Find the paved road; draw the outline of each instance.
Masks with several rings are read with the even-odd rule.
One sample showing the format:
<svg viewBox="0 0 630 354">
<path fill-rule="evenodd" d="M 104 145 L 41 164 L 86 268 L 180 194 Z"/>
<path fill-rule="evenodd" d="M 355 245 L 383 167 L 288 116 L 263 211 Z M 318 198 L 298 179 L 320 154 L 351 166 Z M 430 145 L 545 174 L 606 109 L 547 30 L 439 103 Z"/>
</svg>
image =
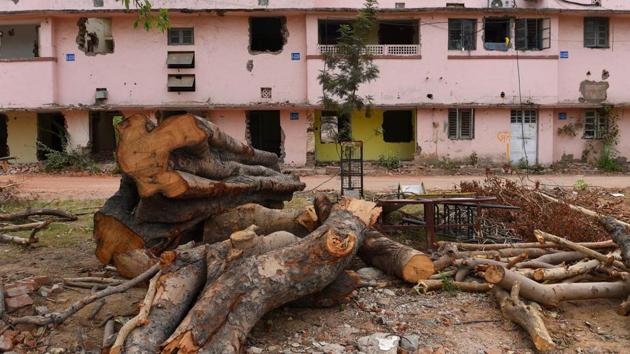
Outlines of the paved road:
<svg viewBox="0 0 630 354">
<path fill-rule="evenodd" d="M 47 199 L 105 199 L 112 195 L 118 188 L 120 178 L 108 176 L 93 176 L 77 177 L 38 175 L 14 175 L 12 176 L 0 176 L 0 184 L 3 185 L 11 181 L 18 184 L 22 193 L 38 198 Z M 371 191 L 380 192 L 395 190 L 399 184 L 418 184 L 423 181 L 427 190 L 441 190 L 450 189 L 464 180 L 483 180 L 485 176 L 367 176 L 365 180 L 366 189 Z M 577 180 L 582 179 L 589 185 L 610 188 L 617 188 L 621 189 L 630 187 L 630 176 L 592 176 L 570 175 L 546 175 L 542 176 L 530 176 L 529 184 L 537 181 L 550 186 L 573 186 Z M 334 190 L 339 188 L 340 182 L 339 177 L 321 176 L 308 176 L 300 178 L 307 184 L 306 190 L 311 190 L 315 188 L 319 190 Z M 508 178 L 519 179 L 515 175 Z"/>
</svg>

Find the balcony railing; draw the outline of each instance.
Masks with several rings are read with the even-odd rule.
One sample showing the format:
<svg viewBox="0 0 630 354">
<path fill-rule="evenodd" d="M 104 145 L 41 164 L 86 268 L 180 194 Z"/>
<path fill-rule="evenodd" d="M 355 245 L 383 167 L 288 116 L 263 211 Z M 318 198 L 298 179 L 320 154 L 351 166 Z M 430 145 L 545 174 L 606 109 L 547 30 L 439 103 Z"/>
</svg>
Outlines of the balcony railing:
<svg viewBox="0 0 630 354">
<path fill-rule="evenodd" d="M 418 55 L 420 52 L 420 45 L 367 45 L 366 47 L 367 53 L 372 55 L 379 56 L 383 55 L 398 56 L 407 56 Z M 336 54 L 340 53 L 340 48 L 336 45 L 318 45 L 318 49 L 320 54 Z"/>
</svg>

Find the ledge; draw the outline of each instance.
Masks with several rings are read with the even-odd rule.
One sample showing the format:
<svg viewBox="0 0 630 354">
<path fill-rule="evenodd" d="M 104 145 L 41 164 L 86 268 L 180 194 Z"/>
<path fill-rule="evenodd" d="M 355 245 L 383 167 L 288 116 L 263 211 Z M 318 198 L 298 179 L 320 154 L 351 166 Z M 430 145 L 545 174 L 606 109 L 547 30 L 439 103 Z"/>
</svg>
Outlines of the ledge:
<svg viewBox="0 0 630 354">
<path fill-rule="evenodd" d="M 54 57 L 34 57 L 32 58 L 0 58 L 0 63 L 25 62 L 56 62 L 58 58 Z"/>
<path fill-rule="evenodd" d="M 559 60 L 559 55 L 515 55 L 509 54 L 511 55 L 448 55 L 447 58 L 449 60 L 462 60 L 489 59 L 496 60 L 494 59 L 516 60 L 514 59 L 525 60 Z"/>
<path fill-rule="evenodd" d="M 374 55 L 371 57 L 375 60 L 383 60 L 381 59 L 390 60 L 418 60 L 422 59 L 422 55 Z M 317 59 L 321 60 L 325 57 L 322 55 L 306 55 L 306 60 L 313 59 Z"/>
</svg>

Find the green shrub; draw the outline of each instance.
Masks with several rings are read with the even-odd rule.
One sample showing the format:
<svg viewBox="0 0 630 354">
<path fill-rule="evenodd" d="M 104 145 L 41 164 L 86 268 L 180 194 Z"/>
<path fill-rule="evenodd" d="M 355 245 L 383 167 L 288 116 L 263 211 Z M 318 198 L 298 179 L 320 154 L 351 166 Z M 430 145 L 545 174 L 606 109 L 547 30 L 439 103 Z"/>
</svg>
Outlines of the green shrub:
<svg viewBox="0 0 630 354">
<path fill-rule="evenodd" d="M 378 161 L 377 159 L 377 164 L 382 167 L 383 167 L 389 170 L 394 170 L 400 168 L 401 165 L 400 160 L 398 157 L 389 155 L 387 157 L 383 155 L 380 155 Z"/>
<path fill-rule="evenodd" d="M 87 148 L 78 148 L 69 150 L 65 147 L 60 151 L 55 150 L 39 142 L 38 143 L 39 149 L 44 152 L 45 159 L 43 162 L 42 160 L 44 172 L 76 171 L 98 172 L 99 170 L 95 162 L 90 155 Z"/>
<path fill-rule="evenodd" d="M 582 179 L 578 179 L 580 180 L 577 180 L 574 186 L 575 189 L 578 190 L 584 191 L 584 190 L 588 189 L 588 184 Z"/>
<path fill-rule="evenodd" d="M 618 172 L 623 171 L 623 166 L 618 160 L 615 155 L 616 155 L 614 149 L 609 145 L 604 145 L 604 146 L 597 162 L 600 169 L 604 171 L 611 172 Z"/>
<path fill-rule="evenodd" d="M 470 165 L 474 166 L 478 166 L 477 165 L 479 161 L 478 154 L 476 152 L 472 152 L 469 157 L 469 159 Z"/>
</svg>

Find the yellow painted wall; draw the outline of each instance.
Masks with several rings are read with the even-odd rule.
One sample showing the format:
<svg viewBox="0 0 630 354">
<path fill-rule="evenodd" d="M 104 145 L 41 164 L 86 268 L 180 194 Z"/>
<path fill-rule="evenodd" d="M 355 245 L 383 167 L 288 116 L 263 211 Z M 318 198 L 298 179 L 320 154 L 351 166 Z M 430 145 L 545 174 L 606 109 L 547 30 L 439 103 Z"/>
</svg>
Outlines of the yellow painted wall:
<svg viewBox="0 0 630 354">
<path fill-rule="evenodd" d="M 36 149 L 37 133 L 37 114 L 33 112 L 10 112 L 6 113 L 7 119 L 8 143 L 10 155 L 17 158 L 17 163 L 28 163 L 37 161 Z"/>
<path fill-rule="evenodd" d="M 416 124 L 416 112 L 413 111 L 412 123 L 414 128 L 414 141 L 406 143 L 388 143 L 383 140 L 382 132 L 383 116 L 383 110 L 373 110 L 371 117 L 366 117 L 364 112 L 354 112 L 351 119 L 352 133 L 352 139 L 363 141 L 364 145 L 364 160 L 378 160 L 381 155 L 386 157 L 391 156 L 395 156 L 402 160 L 412 160 L 415 154 L 416 140 L 415 128 Z M 320 138 L 321 116 L 321 112 L 315 112 L 315 122 L 314 126 L 316 145 L 316 160 L 321 162 L 334 161 L 338 161 L 340 152 L 339 145 L 330 143 L 322 144 Z"/>
</svg>

